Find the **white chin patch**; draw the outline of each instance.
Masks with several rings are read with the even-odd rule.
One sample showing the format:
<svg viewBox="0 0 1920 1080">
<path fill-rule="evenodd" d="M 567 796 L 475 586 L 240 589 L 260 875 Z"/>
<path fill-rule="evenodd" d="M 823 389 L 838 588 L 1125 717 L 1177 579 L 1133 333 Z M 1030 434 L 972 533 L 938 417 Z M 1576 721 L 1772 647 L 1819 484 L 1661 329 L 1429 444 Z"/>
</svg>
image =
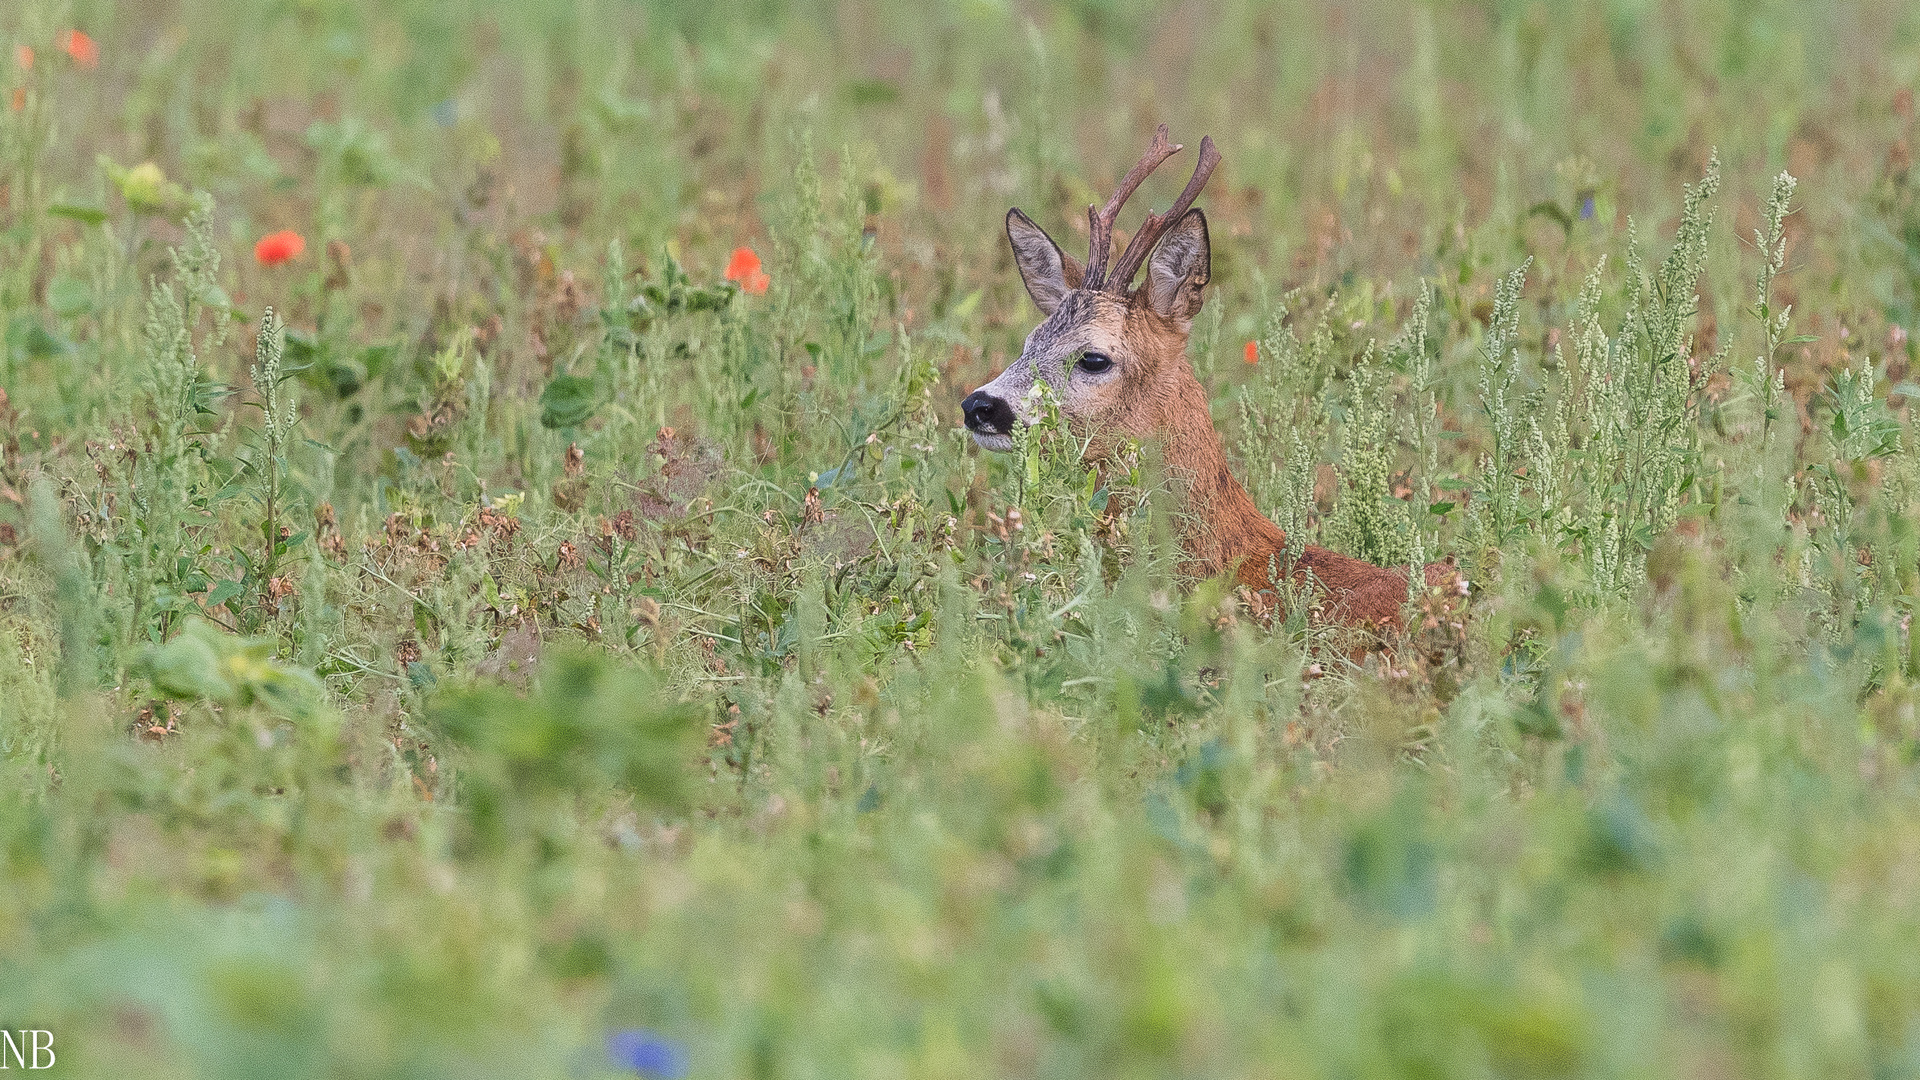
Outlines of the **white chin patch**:
<svg viewBox="0 0 1920 1080">
<path fill-rule="evenodd" d="M 973 438 L 980 447 L 986 450 L 996 452 L 1010 452 L 1013 448 L 1013 439 L 1008 435 L 971 432 Z"/>
</svg>

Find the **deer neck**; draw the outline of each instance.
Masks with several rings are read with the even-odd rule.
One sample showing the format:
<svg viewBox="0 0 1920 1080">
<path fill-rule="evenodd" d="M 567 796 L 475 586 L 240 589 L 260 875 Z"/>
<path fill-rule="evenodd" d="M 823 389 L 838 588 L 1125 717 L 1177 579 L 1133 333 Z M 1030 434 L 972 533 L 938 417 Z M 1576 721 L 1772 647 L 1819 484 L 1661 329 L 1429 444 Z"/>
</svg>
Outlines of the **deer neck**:
<svg viewBox="0 0 1920 1080">
<path fill-rule="evenodd" d="M 1204 389 L 1190 371 L 1181 371 L 1175 393 L 1169 396 L 1174 406 L 1166 424 L 1165 462 L 1170 473 L 1186 488 L 1187 518 L 1180 538 L 1190 573 L 1204 578 L 1224 573 L 1265 578 L 1269 557 L 1285 551 L 1286 534 L 1259 511 L 1243 485 L 1232 475 L 1220 437 L 1213 424 Z"/>
</svg>

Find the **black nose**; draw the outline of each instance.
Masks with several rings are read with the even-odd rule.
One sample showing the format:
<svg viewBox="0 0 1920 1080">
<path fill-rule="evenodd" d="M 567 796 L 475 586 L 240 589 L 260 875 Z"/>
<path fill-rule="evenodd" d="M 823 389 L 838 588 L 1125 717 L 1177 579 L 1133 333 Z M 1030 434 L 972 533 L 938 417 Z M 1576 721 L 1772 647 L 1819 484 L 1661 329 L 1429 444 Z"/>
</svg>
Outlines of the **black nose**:
<svg viewBox="0 0 1920 1080">
<path fill-rule="evenodd" d="M 1005 400 L 982 391 L 975 391 L 964 399 L 961 406 L 967 428 L 975 432 L 986 434 L 1005 435 L 1010 433 L 1015 420 L 1014 412 Z"/>
</svg>

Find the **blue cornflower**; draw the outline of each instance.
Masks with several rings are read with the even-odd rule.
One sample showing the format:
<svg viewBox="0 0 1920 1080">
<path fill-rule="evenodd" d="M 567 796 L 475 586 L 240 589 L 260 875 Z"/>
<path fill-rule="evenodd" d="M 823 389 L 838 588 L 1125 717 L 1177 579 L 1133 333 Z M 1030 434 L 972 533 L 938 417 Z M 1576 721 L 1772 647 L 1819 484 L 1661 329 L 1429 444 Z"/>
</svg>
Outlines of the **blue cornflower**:
<svg viewBox="0 0 1920 1080">
<path fill-rule="evenodd" d="M 617 1065 L 646 1077 L 662 1080 L 682 1080 L 688 1073 L 687 1054 L 681 1045 L 654 1032 L 642 1029 L 629 1029 L 616 1032 L 607 1038 L 607 1052 L 612 1061 Z"/>
<path fill-rule="evenodd" d="M 1595 197 L 1593 193 L 1587 192 L 1582 195 L 1579 211 L 1580 220 L 1591 220 L 1595 215 Z"/>
</svg>

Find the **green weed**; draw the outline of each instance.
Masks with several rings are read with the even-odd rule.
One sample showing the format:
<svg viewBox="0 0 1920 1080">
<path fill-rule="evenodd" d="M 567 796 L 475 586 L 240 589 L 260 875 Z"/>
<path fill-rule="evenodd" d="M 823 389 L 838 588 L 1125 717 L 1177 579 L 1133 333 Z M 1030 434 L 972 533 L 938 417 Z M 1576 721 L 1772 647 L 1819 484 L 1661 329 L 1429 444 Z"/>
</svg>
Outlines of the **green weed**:
<svg viewBox="0 0 1920 1080">
<path fill-rule="evenodd" d="M 1901 4 L 1460 5 L 1060 4 L 184 4 L 46 3 L 0 16 L 0 1028 L 53 1030 L 61 1075 L 253 1077 L 702 1076 L 1912 1076 L 1920 1034 L 1915 904 L 1920 469 L 1911 417 L 1920 208 L 1912 159 L 1920 22 Z M 1403 638 L 1363 658 L 1302 612 L 1178 574 L 1181 507 L 1152 440 L 1117 447 L 1098 468 L 1044 395 L 1010 455 L 982 455 L 955 425 L 954 404 L 1018 351 L 1034 321 L 998 225 L 1016 204 L 1064 238 L 1158 121 L 1218 140 L 1227 160 L 1207 197 L 1214 277 L 1190 350 L 1241 479 L 1288 536 L 1401 566 L 1454 557 L 1470 587 L 1410 585 Z M 303 255 L 258 258 L 252 245 L 283 228 L 305 237 Z"/>
</svg>

